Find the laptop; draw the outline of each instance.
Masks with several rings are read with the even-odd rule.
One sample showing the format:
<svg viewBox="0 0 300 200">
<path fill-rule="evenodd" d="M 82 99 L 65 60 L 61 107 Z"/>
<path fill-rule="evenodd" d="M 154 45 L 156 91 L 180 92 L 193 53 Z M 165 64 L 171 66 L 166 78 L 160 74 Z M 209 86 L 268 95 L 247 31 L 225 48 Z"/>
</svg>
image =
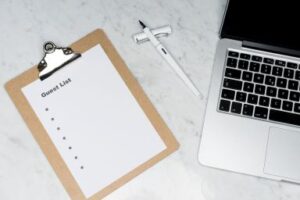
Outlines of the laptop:
<svg viewBox="0 0 300 200">
<path fill-rule="evenodd" d="M 229 0 L 220 33 L 220 38 L 216 51 L 203 128 L 198 157 L 201 164 L 212 167 L 272 179 L 300 183 L 300 36 L 298 7 L 296 2 L 286 1 L 248 0 Z"/>
</svg>

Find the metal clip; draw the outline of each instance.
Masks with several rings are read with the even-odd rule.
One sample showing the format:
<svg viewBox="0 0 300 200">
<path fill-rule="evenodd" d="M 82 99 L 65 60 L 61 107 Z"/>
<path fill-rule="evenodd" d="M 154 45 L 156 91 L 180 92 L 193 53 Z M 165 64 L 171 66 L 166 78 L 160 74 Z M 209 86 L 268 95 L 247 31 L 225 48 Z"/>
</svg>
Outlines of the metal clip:
<svg viewBox="0 0 300 200">
<path fill-rule="evenodd" d="M 58 47 L 52 42 L 46 42 L 43 46 L 43 47 L 45 54 L 43 58 L 38 65 L 39 75 L 40 79 L 43 80 L 49 77 L 50 76 L 55 72 L 69 63 L 75 60 L 81 56 L 81 55 L 82 54 L 73 52 L 73 50 L 69 47 Z"/>
</svg>

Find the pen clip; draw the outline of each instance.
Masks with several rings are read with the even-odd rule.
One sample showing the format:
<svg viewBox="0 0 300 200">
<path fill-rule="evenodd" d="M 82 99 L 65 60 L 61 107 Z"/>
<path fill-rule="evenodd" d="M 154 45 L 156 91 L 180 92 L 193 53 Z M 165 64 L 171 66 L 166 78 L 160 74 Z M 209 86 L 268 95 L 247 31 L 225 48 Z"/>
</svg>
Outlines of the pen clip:
<svg viewBox="0 0 300 200">
<path fill-rule="evenodd" d="M 169 36 L 172 32 L 171 26 L 170 25 L 166 25 L 166 26 L 159 27 L 154 29 L 151 29 L 152 34 L 156 37 L 158 38 L 165 37 Z M 141 32 L 133 35 L 133 40 L 138 44 L 139 44 L 149 41 L 149 39 L 144 32 Z"/>
</svg>

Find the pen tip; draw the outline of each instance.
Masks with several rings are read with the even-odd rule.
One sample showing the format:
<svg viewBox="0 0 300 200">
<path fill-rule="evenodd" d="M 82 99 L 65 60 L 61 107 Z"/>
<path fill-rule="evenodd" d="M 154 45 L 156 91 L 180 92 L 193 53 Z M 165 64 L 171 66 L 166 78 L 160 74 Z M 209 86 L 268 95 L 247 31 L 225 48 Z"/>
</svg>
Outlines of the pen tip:
<svg viewBox="0 0 300 200">
<path fill-rule="evenodd" d="M 144 28 L 147 26 L 140 20 L 139 21 L 140 25 Z"/>
</svg>

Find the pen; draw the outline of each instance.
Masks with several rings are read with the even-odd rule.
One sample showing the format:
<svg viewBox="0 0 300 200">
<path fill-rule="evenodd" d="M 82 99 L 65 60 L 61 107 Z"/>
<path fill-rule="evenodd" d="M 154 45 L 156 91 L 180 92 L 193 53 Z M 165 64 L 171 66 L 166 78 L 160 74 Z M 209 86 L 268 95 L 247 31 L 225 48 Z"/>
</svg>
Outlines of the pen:
<svg viewBox="0 0 300 200">
<path fill-rule="evenodd" d="M 177 74 L 191 90 L 196 96 L 200 96 L 200 92 L 198 90 L 192 82 L 187 76 L 181 68 L 177 63 L 166 49 L 152 33 L 150 30 L 143 22 L 139 21 L 140 24 L 143 28 L 144 33 L 146 34 L 148 38 L 156 49 L 160 54 L 169 64 Z"/>
</svg>

